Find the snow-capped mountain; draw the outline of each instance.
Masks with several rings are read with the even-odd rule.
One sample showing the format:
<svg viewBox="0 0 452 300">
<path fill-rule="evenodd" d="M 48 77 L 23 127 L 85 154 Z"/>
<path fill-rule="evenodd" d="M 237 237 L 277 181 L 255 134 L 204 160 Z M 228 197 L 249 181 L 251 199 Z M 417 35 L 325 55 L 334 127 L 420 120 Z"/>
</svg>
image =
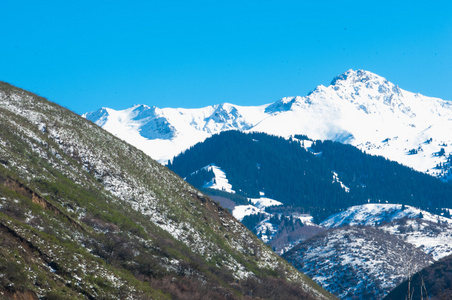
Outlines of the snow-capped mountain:
<svg viewBox="0 0 452 300">
<path fill-rule="evenodd" d="M 118 111 L 108 108 L 102 108 L 97 111 L 84 114 L 83 117 L 92 121 L 122 139 L 142 150 L 153 158 L 164 163 L 191 146 L 206 139 L 214 134 L 227 130 L 249 130 L 265 116 L 265 106 L 259 107 L 242 107 L 225 103 L 218 105 L 210 106 L 198 109 L 168 108 L 162 109 L 145 105 L 136 105 L 130 108 Z"/>
<path fill-rule="evenodd" d="M 452 102 L 405 91 L 382 77 L 367 71 L 359 70 L 350 70 L 335 78 L 328 87 L 321 85 L 317 87 L 307 96 L 287 97 L 273 103 L 260 106 L 239 106 L 227 103 L 195 109 L 149 107 L 145 105 L 137 105 L 125 110 L 118 111 L 107 108 L 84 114 L 85 117 L 139 148 L 158 161 L 165 162 L 182 151 L 214 134 L 225 130 L 258 131 L 281 136 L 304 134 L 313 139 L 332 140 L 354 145 L 370 154 L 380 155 L 423 172 L 447 179 L 451 179 L 449 155 L 452 151 Z"/>
</svg>

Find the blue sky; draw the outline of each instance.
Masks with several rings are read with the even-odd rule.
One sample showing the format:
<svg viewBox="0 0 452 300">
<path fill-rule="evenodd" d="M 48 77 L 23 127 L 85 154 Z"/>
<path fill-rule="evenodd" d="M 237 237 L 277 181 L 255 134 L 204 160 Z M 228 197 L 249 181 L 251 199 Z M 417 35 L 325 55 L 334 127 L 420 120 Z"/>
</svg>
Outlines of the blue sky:
<svg viewBox="0 0 452 300">
<path fill-rule="evenodd" d="M 0 61 L 0 79 L 43 96 L 80 114 L 103 107 L 122 109 L 141 103 L 161 107 L 199 107 L 225 102 L 243 105 L 258 105 L 272 102 L 286 96 L 305 95 L 319 84 L 328 85 L 334 77 L 350 69 L 365 69 L 378 74 L 407 90 L 452 101 L 452 1 L 264 1 L 178 1 L 174 0 L 156 1 L 14 1 L 0 0 Z"/>
</svg>

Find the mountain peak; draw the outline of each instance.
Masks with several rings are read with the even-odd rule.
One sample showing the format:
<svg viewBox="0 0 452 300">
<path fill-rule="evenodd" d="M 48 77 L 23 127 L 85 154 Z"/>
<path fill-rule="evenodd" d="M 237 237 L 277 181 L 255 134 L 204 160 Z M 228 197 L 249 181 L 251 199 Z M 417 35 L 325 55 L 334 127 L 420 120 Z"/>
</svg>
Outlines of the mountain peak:
<svg viewBox="0 0 452 300">
<path fill-rule="evenodd" d="M 135 105 L 128 109 L 130 112 L 130 118 L 134 120 L 140 120 L 145 119 L 151 117 L 155 117 L 159 114 L 160 110 L 160 109 L 154 106 L 151 107 L 143 104 L 138 104 L 140 105 Z"/>
<path fill-rule="evenodd" d="M 136 104 L 131 107 L 134 109 L 149 109 L 150 107 L 148 105 L 144 104 Z"/>
<path fill-rule="evenodd" d="M 389 83 L 386 79 L 372 72 L 360 69 L 356 70 L 350 69 L 349 70 L 337 76 L 332 80 L 331 85 L 336 85 L 340 82 L 348 82 L 352 83 L 361 82 L 361 83 L 374 82 Z"/>
<path fill-rule="evenodd" d="M 82 115 L 82 117 L 93 122 L 102 127 L 107 121 L 110 114 L 110 110 L 112 109 L 105 107 L 103 107 L 95 111 L 89 112 L 88 112 Z"/>
<path fill-rule="evenodd" d="M 351 103 L 357 104 L 358 109 L 366 112 L 366 114 L 370 113 L 387 114 L 393 114 L 398 111 L 413 118 L 414 114 L 410 106 L 413 98 L 403 91 L 398 87 L 383 77 L 371 72 L 363 70 L 350 70 L 334 78 L 330 85 L 327 89 L 331 92 L 337 95 L 331 97 L 336 97 L 347 100 Z M 384 103 L 384 106 L 379 105 Z"/>
</svg>

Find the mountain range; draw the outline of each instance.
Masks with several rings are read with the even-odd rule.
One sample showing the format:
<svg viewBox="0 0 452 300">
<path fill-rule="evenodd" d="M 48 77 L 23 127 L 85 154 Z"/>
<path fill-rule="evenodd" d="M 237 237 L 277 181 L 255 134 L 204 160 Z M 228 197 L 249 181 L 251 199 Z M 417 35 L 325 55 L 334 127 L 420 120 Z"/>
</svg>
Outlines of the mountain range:
<svg viewBox="0 0 452 300">
<path fill-rule="evenodd" d="M 235 193 L 233 204 L 227 195 L 216 196 L 221 203 L 227 203 L 234 215 L 280 254 L 301 243 L 284 255 L 302 271 L 313 277 L 325 288 L 344 299 L 363 298 L 381 298 L 410 274 L 451 253 L 448 246 L 450 225 L 438 215 L 449 215 L 449 185 L 442 185 L 425 177 L 421 179 L 412 169 L 446 181 L 451 180 L 452 144 L 452 102 L 412 93 L 404 90 L 380 76 L 364 70 L 350 70 L 333 79 L 329 86 L 319 86 L 306 96 L 287 97 L 272 103 L 251 107 L 239 106 L 227 103 L 196 109 L 157 108 L 140 105 L 121 111 L 105 108 L 83 116 L 135 145 L 162 163 L 166 163 L 182 177 L 199 187 L 207 187 Z M 247 133 L 260 132 L 282 137 L 296 149 L 304 149 L 306 153 L 293 156 L 293 151 L 285 152 L 278 145 L 273 155 L 261 156 L 251 146 L 229 136 L 229 143 L 237 147 L 233 149 L 226 145 L 202 152 L 196 143 L 203 142 L 205 148 L 224 131 L 236 130 Z M 401 248 L 408 249 L 411 257 L 422 257 L 421 261 L 406 272 L 410 257 L 396 256 Z M 361 244 L 343 243 L 347 238 L 337 239 L 348 229 L 347 235 L 372 245 L 364 252 Z M 307 250 L 313 247 L 313 240 L 322 258 L 316 258 Z M 251 135 L 250 139 L 261 145 L 266 137 Z M 361 151 L 340 147 L 330 141 L 354 146 Z M 325 239 L 338 241 L 331 251 L 331 244 L 319 242 Z M 376 203 L 366 216 L 366 202 Z M 312 222 L 318 223 L 336 212 L 339 213 L 330 218 L 319 226 Z M 405 169 L 391 164 L 388 160 L 410 167 Z M 311 180 L 309 185 L 302 179 L 304 174 Z M 311 257 L 311 263 L 303 262 L 304 257 Z M 362 157 L 363 153 L 382 156 Z M 389 255 L 374 255 L 381 250 Z M 353 276 L 344 281 L 344 273 Z M 278 174 L 279 166 L 287 172 Z M 264 170 L 275 171 L 273 177 Z M 367 264 L 373 264 L 375 268 L 366 269 Z M 285 158 L 295 164 L 284 164 Z M 404 262 L 402 267 L 397 265 L 397 261 Z M 251 151 L 252 157 L 244 158 Z M 432 216 L 425 209 L 437 214 Z M 378 263 L 382 258 L 387 263 Z M 333 228 L 324 233 L 325 228 Z"/>
<path fill-rule="evenodd" d="M 312 140 L 330 140 L 350 144 L 370 154 L 382 156 L 422 172 L 447 180 L 451 179 L 451 165 L 452 139 L 452 102 L 405 91 L 382 77 L 368 71 L 360 70 L 350 70 L 333 79 L 329 86 L 318 85 L 308 96 L 286 97 L 272 103 L 259 106 L 241 106 L 225 103 L 197 109 L 169 108 L 161 108 L 138 105 L 120 111 L 109 108 L 102 108 L 97 111 L 84 114 L 83 116 L 140 149 L 155 159 L 163 163 L 170 161 L 176 155 L 216 133 L 231 129 L 249 132 L 263 132 L 284 137 L 300 134 L 309 136 Z"/>
<path fill-rule="evenodd" d="M 318 86 L 307 96 L 287 97 L 269 104 L 251 107 L 223 104 L 196 109 L 159 108 L 139 105 L 120 111 L 104 108 L 80 117 L 40 97 L 5 83 L 0 84 L 0 295 L 5 298 L 54 299 L 80 298 L 193 299 L 330 299 L 335 298 L 297 270 L 306 273 L 327 290 L 344 299 L 380 299 L 406 278 L 418 285 L 423 280 L 442 297 L 450 294 L 439 292 L 445 281 L 434 282 L 437 268 L 446 279 L 452 227 L 449 207 L 452 152 L 451 138 L 452 102 L 407 92 L 372 72 L 350 70 L 332 80 L 330 87 Z M 394 293 L 396 298 L 407 289 L 404 282 Z M 270 247 L 290 262 L 295 268 L 271 251 Z M 166 164 L 191 185 L 161 164 Z M 252 232 L 271 247 L 263 245 Z M 85 119 L 95 122 L 112 135 Z"/>
</svg>

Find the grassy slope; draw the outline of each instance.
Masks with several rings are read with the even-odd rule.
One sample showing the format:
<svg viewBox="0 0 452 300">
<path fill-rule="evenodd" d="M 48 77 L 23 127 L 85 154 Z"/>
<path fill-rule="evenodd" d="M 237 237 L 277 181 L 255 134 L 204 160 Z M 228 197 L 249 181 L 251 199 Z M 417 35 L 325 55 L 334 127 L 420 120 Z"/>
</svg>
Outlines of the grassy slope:
<svg viewBox="0 0 452 300">
<path fill-rule="evenodd" d="M 232 299 L 248 295 L 272 297 L 270 290 L 282 293 L 303 294 L 309 297 L 330 296 L 274 254 L 221 207 L 185 183 L 180 178 L 139 151 L 78 116 L 44 99 L 4 83 L 0 83 L 0 272 L 0 289 L 4 295 L 28 291 L 51 298 L 123 298 L 127 295 L 134 298 L 228 298 Z M 264 291 L 269 290 L 264 296 L 256 291 Z"/>
</svg>

